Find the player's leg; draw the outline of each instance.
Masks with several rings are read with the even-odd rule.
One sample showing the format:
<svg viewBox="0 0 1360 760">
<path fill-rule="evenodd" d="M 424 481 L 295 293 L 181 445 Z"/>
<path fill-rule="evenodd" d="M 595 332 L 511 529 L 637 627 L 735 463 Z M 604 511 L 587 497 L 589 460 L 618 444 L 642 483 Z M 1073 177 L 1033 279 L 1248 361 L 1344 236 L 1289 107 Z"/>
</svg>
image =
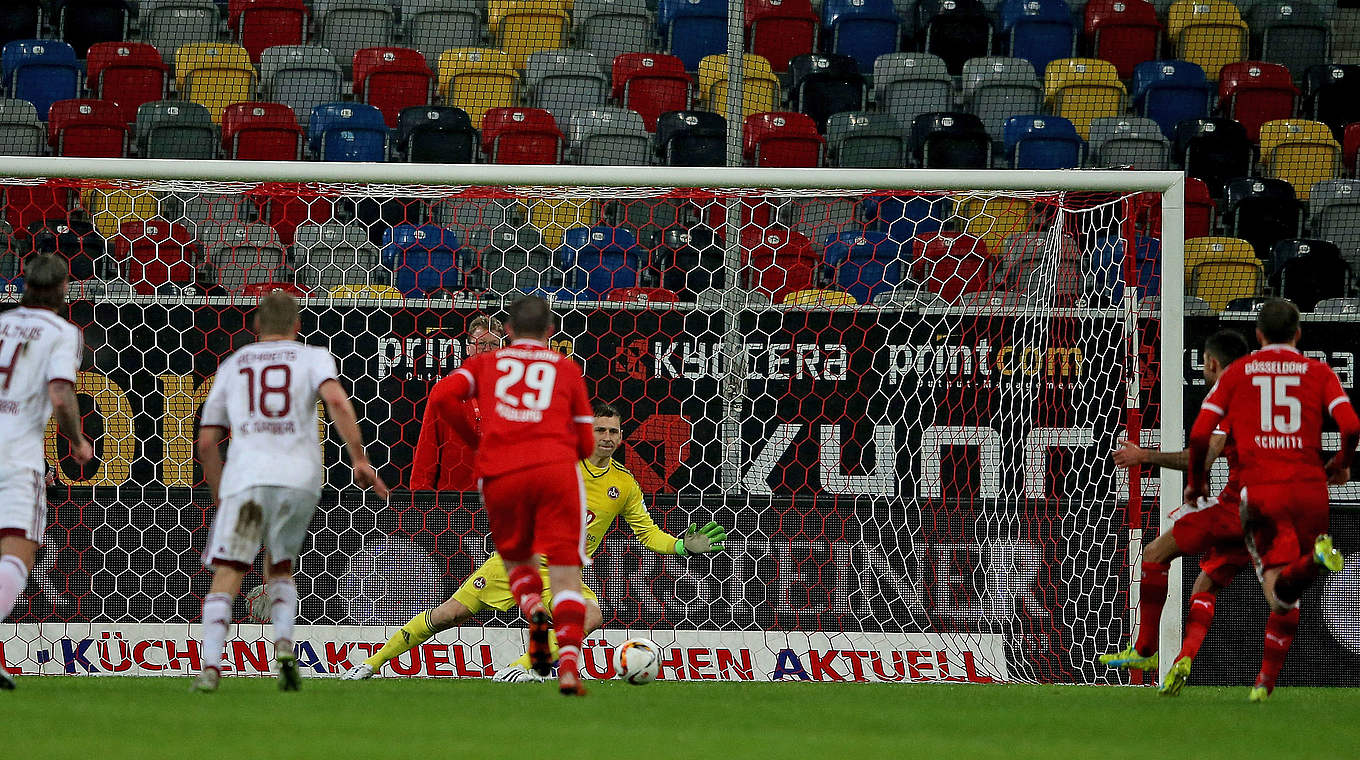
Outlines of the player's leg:
<svg viewBox="0 0 1360 760">
<path fill-rule="evenodd" d="M 8 471 L 0 480 L 0 622 L 8 619 L 26 587 L 39 543 L 46 531 L 47 509 L 44 483 L 40 472 L 29 470 Z M 0 667 L 0 690 L 13 690 L 16 682 Z"/>
<path fill-rule="evenodd" d="M 1213 563 L 1207 555 L 1201 563 L 1201 571 L 1194 584 L 1183 639 L 1181 650 L 1159 689 L 1159 693 L 1165 696 L 1177 696 L 1188 680 L 1193 660 L 1197 654 L 1212 622 L 1217 595 L 1241 566 L 1231 567 L 1222 563 Z M 1218 579 L 1227 578 L 1221 584 Z"/>
<path fill-rule="evenodd" d="M 538 530 L 534 546 L 548 558 L 550 583 L 553 592 L 552 611 L 558 645 L 558 670 L 559 690 L 565 695 L 584 695 L 585 691 L 580 681 L 580 659 L 585 630 L 586 603 L 582 591 L 581 568 L 587 560 L 585 549 L 585 517 L 587 512 L 585 494 L 580 472 L 574 463 L 557 469 L 545 484 L 545 491 L 551 496 L 537 516 Z"/>
<path fill-rule="evenodd" d="M 213 691 L 217 688 L 227 632 L 231 621 L 233 601 L 240 589 L 241 582 L 259 550 L 263 536 L 264 512 L 252 488 L 244 492 L 220 499 L 203 556 L 204 563 L 214 571 L 208 595 L 204 597 L 202 607 L 202 642 L 200 650 L 202 668 L 193 685 L 197 691 Z"/>
<path fill-rule="evenodd" d="M 21 529 L 6 529 L 0 532 L 0 621 L 7 620 L 27 584 L 31 566 L 33 566 L 38 544 L 26 537 Z M 12 690 L 16 687 L 14 680 L 4 669 L 0 667 L 0 690 Z"/>
<path fill-rule="evenodd" d="M 1160 535 L 1144 548 L 1141 562 L 1138 633 L 1133 643 L 1123 650 L 1100 656 L 1099 662 L 1111 667 L 1147 670 L 1156 669 L 1158 661 L 1157 652 L 1161 616 L 1167 596 L 1170 562 L 1184 554 L 1176 539 L 1176 533 L 1174 529 Z"/>
<path fill-rule="evenodd" d="M 533 554 L 534 514 L 538 490 L 537 474 L 540 468 L 527 470 L 481 481 L 481 492 L 493 542 L 505 568 L 511 592 L 522 613 L 527 617 L 532 617 L 536 609 L 540 607 L 543 587 L 538 570 L 539 557 Z"/>
<path fill-rule="evenodd" d="M 510 683 L 527 682 L 538 682 L 545 680 L 532 671 L 530 658 L 527 651 L 510 664 L 497 672 L 493 680 Z M 583 583 L 581 589 L 586 605 L 584 632 L 585 638 L 602 627 L 603 618 L 597 595 L 591 588 Z M 559 648 L 554 631 L 549 638 L 551 657 L 556 660 Z M 549 584 L 544 596 L 545 605 L 551 605 L 551 585 Z"/>
<path fill-rule="evenodd" d="M 361 680 L 369 678 L 379 672 L 386 663 L 420 645 L 438 633 L 460 624 L 488 607 L 505 610 L 514 606 L 504 569 L 498 556 L 494 555 L 471 574 L 448 600 L 436 607 L 419 613 L 404 625 L 376 652 L 359 664 L 352 667 L 342 676 L 342 680 Z"/>
<path fill-rule="evenodd" d="M 295 691 L 300 688 L 301 677 L 294 646 L 294 630 L 297 616 L 298 596 L 293 576 L 293 570 L 318 502 L 319 494 L 299 489 L 272 486 L 255 489 L 262 504 L 266 523 L 266 582 L 271 605 L 271 619 L 275 642 L 275 657 L 281 691 Z"/>
</svg>

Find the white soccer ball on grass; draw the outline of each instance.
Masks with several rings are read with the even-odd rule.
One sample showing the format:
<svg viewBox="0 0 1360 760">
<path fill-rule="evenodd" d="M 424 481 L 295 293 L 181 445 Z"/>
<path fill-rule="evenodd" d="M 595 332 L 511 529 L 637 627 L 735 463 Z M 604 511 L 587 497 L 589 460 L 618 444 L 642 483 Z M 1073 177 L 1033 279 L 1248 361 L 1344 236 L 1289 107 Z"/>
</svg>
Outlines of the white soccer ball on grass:
<svg viewBox="0 0 1360 760">
<path fill-rule="evenodd" d="M 653 641 L 643 638 L 633 638 L 626 641 L 617 648 L 614 655 L 614 666 L 617 677 L 633 685 L 643 685 L 653 681 L 658 677 L 660 666 L 660 649 Z"/>
</svg>

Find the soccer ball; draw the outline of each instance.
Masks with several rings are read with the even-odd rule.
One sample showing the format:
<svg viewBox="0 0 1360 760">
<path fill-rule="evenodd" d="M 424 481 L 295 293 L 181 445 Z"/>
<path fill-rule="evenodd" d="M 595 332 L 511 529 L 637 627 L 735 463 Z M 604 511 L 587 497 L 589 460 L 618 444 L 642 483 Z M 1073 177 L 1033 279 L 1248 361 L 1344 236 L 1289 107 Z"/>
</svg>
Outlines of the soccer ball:
<svg viewBox="0 0 1360 760">
<path fill-rule="evenodd" d="M 251 623 L 269 624 L 272 619 L 271 600 L 265 585 L 259 585 L 248 591 L 245 597 L 247 608 L 247 617 Z"/>
<path fill-rule="evenodd" d="M 616 649 L 614 656 L 614 668 L 618 677 L 633 685 L 643 685 L 653 681 L 658 677 L 660 666 L 660 648 L 653 642 L 644 638 L 633 638 L 626 641 Z"/>
</svg>

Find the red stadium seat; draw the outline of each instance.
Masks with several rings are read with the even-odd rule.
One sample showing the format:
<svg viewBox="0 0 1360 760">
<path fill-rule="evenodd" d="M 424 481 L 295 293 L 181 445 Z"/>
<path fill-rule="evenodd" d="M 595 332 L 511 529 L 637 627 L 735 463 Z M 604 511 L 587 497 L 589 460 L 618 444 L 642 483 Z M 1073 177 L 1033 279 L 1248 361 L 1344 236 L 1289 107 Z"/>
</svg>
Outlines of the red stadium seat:
<svg viewBox="0 0 1360 760">
<path fill-rule="evenodd" d="M 279 45 L 297 45 L 305 43 L 310 22 L 310 10 L 302 0 L 230 0 L 228 7 L 228 27 L 232 34 L 232 40 L 246 49 L 253 63 L 260 63 L 262 52 L 267 48 Z"/>
<path fill-rule="evenodd" d="M 1134 69 L 1140 63 L 1156 59 L 1160 40 L 1161 25 L 1157 18 L 1156 8 L 1146 0 L 1092 0 L 1085 7 L 1085 33 L 1090 39 L 1094 57 L 1106 60 L 1115 64 L 1119 77 L 1126 80 L 1132 78 Z"/>
<path fill-rule="evenodd" d="M 817 167 L 820 163 L 824 140 L 817 131 L 816 124 L 809 115 L 793 112 L 768 112 L 749 115 L 743 122 L 743 157 L 755 167 Z"/>
<path fill-rule="evenodd" d="M 1243 61 L 1226 65 L 1220 70 L 1219 87 L 1219 108 L 1222 114 L 1243 124 L 1250 140 L 1255 143 L 1259 138 L 1260 128 L 1266 121 L 1292 118 L 1295 98 L 1299 94 L 1288 69 L 1283 65 L 1258 61 Z"/>
<path fill-rule="evenodd" d="M 110 101 L 89 99 L 71 99 L 54 102 L 49 112 L 48 129 L 48 140 L 57 156 L 119 158 L 126 156 L 127 140 L 127 125 L 122 111 L 117 104 Z"/>
<path fill-rule="evenodd" d="M 491 163 L 508 164 L 559 164 L 564 142 L 564 138 L 552 114 L 544 109 L 530 108 L 498 107 L 487 110 L 482 120 L 481 135 L 483 153 Z"/>
<path fill-rule="evenodd" d="M 787 293 L 816 288 L 822 259 L 805 235 L 783 228 L 770 228 L 746 227 L 741 234 L 741 251 L 744 274 L 744 286 L 769 297 L 772 303 L 781 303 Z"/>
<path fill-rule="evenodd" d="M 237 291 L 240 295 L 251 297 L 262 297 L 276 291 L 284 291 L 299 297 L 307 297 L 311 295 L 309 290 L 290 282 L 258 282 L 246 284 Z"/>
<path fill-rule="evenodd" d="M 303 135 L 292 109 L 284 104 L 261 102 L 242 102 L 227 106 L 223 111 L 222 126 L 222 143 L 225 155 L 229 158 L 247 160 L 299 160 L 302 154 Z"/>
<path fill-rule="evenodd" d="M 198 243 L 182 225 L 160 220 L 145 221 L 127 222 L 120 225 L 118 234 L 114 239 L 115 253 L 119 261 L 126 262 L 128 277 L 138 295 L 153 295 L 158 286 L 168 283 L 188 284 L 195 282 L 195 272 L 200 256 Z"/>
<path fill-rule="evenodd" d="M 614 288 L 607 293 L 607 300 L 618 302 L 649 303 L 670 303 L 679 301 L 679 295 L 673 291 L 664 288 L 642 287 L 633 287 L 629 288 Z"/>
<path fill-rule="evenodd" d="M 135 42 L 102 42 L 90 45 L 87 61 L 87 87 L 94 98 L 116 102 L 122 110 L 125 123 L 135 122 L 137 110 L 142 104 L 163 99 L 167 90 L 167 67 L 157 49 L 150 44 Z"/>
<path fill-rule="evenodd" d="M 1208 186 L 1203 180 L 1187 176 L 1185 192 L 1185 239 L 1210 236 L 1216 206 L 1209 192 Z M 1159 194 L 1147 194 L 1137 212 L 1136 220 L 1140 234 L 1160 239 L 1162 235 L 1162 219 Z"/>
<path fill-rule="evenodd" d="M 663 112 L 687 110 L 690 106 L 692 82 L 680 58 L 671 55 L 644 53 L 627 53 L 615 57 L 612 72 L 612 95 L 617 103 L 641 114 L 647 131 L 655 131 L 658 117 Z"/>
<path fill-rule="evenodd" d="M 924 239 L 917 239 L 914 243 L 915 250 L 911 270 L 911 278 L 951 303 L 956 303 L 963 293 L 984 291 L 990 288 L 993 263 L 985 242 L 979 238 L 961 232 L 941 232 Z"/>
<path fill-rule="evenodd" d="M 1360 162 L 1357 162 L 1357 157 L 1360 153 L 1360 122 L 1346 124 L 1343 134 L 1343 149 L 1344 163 L 1343 170 L 1355 176 L 1360 175 Z"/>
<path fill-rule="evenodd" d="M 814 52 L 820 20 L 813 10 L 810 0 L 745 0 L 746 40 L 746 50 L 769 60 L 773 72 L 787 71 L 789 62 L 796 56 Z"/>
<path fill-rule="evenodd" d="M 391 47 L 376 47 L 357 50 L 353 60 L 353 92 L 358 100 L 381 109 L 388 128 L 396 128 L 402 108 L 430 104 L 434 76 L 421 52 L 412 49 Z"/>
<path fill-rule="evenodd" d="M 16 232 L 25 229 L 32 223 L 50 219 L 67 217 L 72 201 L 72 189 L 42 185 L 36 186 L 12 185 L 0 187 L 4 194 L 5 204 L 5 218 Z"/>
</svg>

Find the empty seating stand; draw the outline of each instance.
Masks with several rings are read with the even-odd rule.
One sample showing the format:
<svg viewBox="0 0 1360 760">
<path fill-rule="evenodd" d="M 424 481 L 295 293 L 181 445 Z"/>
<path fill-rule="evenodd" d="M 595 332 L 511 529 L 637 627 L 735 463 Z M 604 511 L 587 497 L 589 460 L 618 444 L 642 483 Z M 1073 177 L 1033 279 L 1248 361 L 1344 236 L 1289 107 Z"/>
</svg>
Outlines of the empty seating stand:
<svg viewBox="0 0 1360 760">
<path fill-rule="evenodd" d="M 576 47 L 591 51 L 604 63 L 612 62 L 620 55 L 652 47 L 653 23 L 647 0 L 576 0 L 571 7 Z"/>
<path fill-rule="evenodd" d="M 582 300 L 606 300 L 610 292 L 616 289 L 637 287 L 642 253 L 632 232 L 625 228 L 600 225 L 589 227 L 576 227 L 566 230 L 562 244 L 555 253 L 557 263 L 564 275 L 565 288 Z"/>
<path fill-rule="evenodd" d="M 0 98 L 0 155 L 21 156 L 39 156 L 46 142 L 45 127 L 38 119 L 36 110 L 32 103 L 22 100 Z"/>
<path fill-rule="evenodd" d="M 1033 66 L 1026 60 L 1007 57 L 981 57 L 966 61 L 963 71 L 963 100 L 969 111 L 978 116 L 997 145 L 1001 145 L 1005 121 L 1013 115 L 1042 113 L 1044 99 L 1043 86 L 1035 74 Z"/>
<path fill-rule="evenodd" d="M 887 114 L 868 112 L 843 112 L 832 115 L 828 120 L 826 129 L 827 157 L 830 165 L 848 168 L 899 168 L 905 166 L 907 143 L 906 136 L 899 122 Z"/>
<path fill-rule="evenodd" d="M 450 106 L 413 106 L 403 109 L 399 117 L 395 142 L 396 151 L 408 161 L 419 163 L 473 163 L 477 148 L 477 135 L 466 112 Z"/>
<path fill-rule="evenodd" d="M 656 154 L 663 164 L 670 166 L 724 166 L 726 162 L 726 120 L 719 114 L 701 111 L 674 111 L 665 113 L 658 118 L 654 141 Z"/>
<path fill-rule="evenodd" d="M 185 101 L 157 101 L 143 104 L 138 110 L 136 125 L 136 142 L 140 156 L 147 158 L 190 160 L 203 160 L 215 158 L 219 141 L 208 110 L 199 104 Z"/>
<path fill-rule="evenodd" d="M 366 48 L 356 51 L 353 61 L 353 93 L 358 101 L 377 107 L 381 111 L 388 126 L 396 127 L 403 109 L 413 106 L 422 106 L 431 102 L 434 86 L 434 75 L 420 51 L 408 48 L 385 47 L 381 48 Z"/>
<path fill-rule="evenodd" d="M 920 0 L 916 6 L 916 27 L 918 36 L 922 36 L 922 51 L 940 56 L 944 60 L 951 75 L 960 75 L 965 62 L 972 58 L 988 56 L 992 54 L 993 25 L 988 11 L 979 0 Z"/>
<path fill-rule="evenodd" d="M 1052 60 L 1071 57 L 1075 53 L 1076 30 L 1072 13 L 1063 0 L 1003 0 L 999 8 L 1002 32 L 1009 42 L 1009 50 L 1012 57 L 1021 58 L 1031 62 L 1039 76 L 1043 76 L 1047 64 Z"/>
<path fill-rule="evenodd" d="M 1255 61 L 1243 61 L 1225 65 L 1220 72 L 1218 94 L 1220 115 L 1243 123 L 1249 140 L 1258 141 L 1261 125 L 1268 121 L 1291 118 L 1298 93 L 1288 69 L 1278 64 Z"/>
<path fill-rule="evenodd" d="M 526 104 L 549 111 L 558 121 L 559 127 L 566 127 L 571 113 L 578 110 L 586 110 L 604 105 L 610 89 L 606 73 L 593 52 L 564 48 L 540 51 L 530 54 L 526 66 Z"/>
<path fill-rule="evenodd" d="M 125 40 L 129 38 L 132 25 L 132 8 L 126 0 L 54 0 L 51 5 L 55 35 L 72 46 L 78 58 L 85 58 L 88 50 L 92 45 L 104 42 Z"/>
<path fill-rule="evenodd" d="M 1090 133 L 1091 156 L 1089 162 L 1094 167 L 1115 167 L 1126 166 L 1140 170 L 1162 170 L 1168 167 L 1169 142 L 1156 122 L 1144 117 L 1106 117 L 1092 121 Z"/>
<path fill-rule="evenodd" d="M 1086 146 L 1070 121 L 1061 117 L 1053 117 L 1038 115 L 1011 116 L 1004 127 L 1004 142 L 1011 167 L 1015 169 L 1052 169 L 1075 168 L 1081 166 L 1084 159 Z"/>
<path fill-rule="evenodd" d="M 745 0 L 746 50 L 769 60 L 773 71 L 780 72 L 786 71 L 790 61 L 799 56 L 815 51 L 820 22 L 810 0 Z"/>
<path fill-rule="evenodd" d="M 1172 158 L 1189 176 L 1203 180 L 1214 197 L 1221 197 L 1224 183 L 1230 179 L 1250 175 L 1253 161 L 1253 148 L 1241 123 L 1225 119 L 1188 119 L 1177 124 L 1172 139 Z"/>
<path fill-rule="evenodd" d="M 405 29 L 405 44 L 422 53 L 431 69 L 437 64 L 440 54 L 451 48 L 474 48 L 483 45 L 483 4 L 477 0 L 402 0 L 401 5 L 402 22 Z"/>
<path fill-rule="evenodd" d="M 248 52 L 240 46 L 216 43 L 195 43 L 180 46 L 175 53 L 175 71 L 180 97 L 206 106 L 212 115 L 215 123 L 220 123 L 222 111 L 227 105 L 251 100 L 257 83 L 257 74 Z"/>
<path fill-rule="evenodd" d="M 380 162 L 385 160 L 386 154 L 387 127 L 381 112 L 373 106 L 351 103 L 334 103 L 316 106 L 311 113 L 308 132 L 310 152 L 320 161 L 357 161 Z"/>
<path fill-rule="evenodd" d="M 583 165 L 647 165 L 651 140 L 639 115 L 626 109 L 614 108 L 601 108 L 573 112 L 569 121 L 569 141 L 574 162 Z"/>
<path fill-rule="evenodd" d="M 168 90 L 168 69 L 156 48 L 146 43 L 132 42 L 101 42 L 90 46 L 87 56 L 87 88 L 93 97 L 116 102 L 121 107 L 126 122 L 132 122 L 142 104 L 164 99 Z"/>
<path fill-rule="evenodd" d="M 892 0 L 824 0 L 822 7 L 822 22 L 825 45 L 828 51 L 854 58 L 862 71 L 870 71 L 879 56 L 897 52 L 900 39 L 900 23 Z"/>
<path fill-rule="evenodd" d="M 503 51 L 486 48 L 457 48 L 444 51 L 440 56 L 437 70 L 439 91 L 444 99 L 444 104 L 457 107 L 468 113 L 474 127 L 480 128 L 483 115 L 489 108 L 510 107 L 516 104 L 520 77 L 509 56 Z"/>
<path fill-rule="evenodd" d="M 657 7 L 657 29 L 662 41 L 662 47 L 681 60 L 687 71 L 697 71 L 700 63 L 706 56 L 722 53 L 726 48 L 727 0 L 659 0 Z"/>
<path fill-rule="evenodd" d="M 297 114 L 305 117 L 317 106 L 341 100 L 344 76 L 330 51 L 315 46 L 295 45 L 280 45 L 265 50 L 260 60 L 261 90 L 262 98 L 287 105 Z"/>
<path fill-rule="evenodd" d="M 912 123 L 911 132 L 913 157 L 919 168 L 977 169 L 990 168 L 992 141 L 978 117 L 972 114 L 960 112 L 937 112 L 918 116 Z"/>
<path fill-rule="evenodd" d="M 284 104 L 261 102 L 243 102 L 228 106 L 224 111 L 222 122 L 222 145 L 224 154 L 229 158 L 248 160 L 296 160 L 302 158 L 303 136 L 296 114 Z"/>
<path fill-rule="evenodd" d="M 953 111 L 953 81 L 945 60 L 939 56 L 927 53 L 896 53 L 880 56 L 873 65 L 874 83 L 878 111 L 890 114 L 906 127 L 918 116 L 925 113 Z"/>
</svg>

